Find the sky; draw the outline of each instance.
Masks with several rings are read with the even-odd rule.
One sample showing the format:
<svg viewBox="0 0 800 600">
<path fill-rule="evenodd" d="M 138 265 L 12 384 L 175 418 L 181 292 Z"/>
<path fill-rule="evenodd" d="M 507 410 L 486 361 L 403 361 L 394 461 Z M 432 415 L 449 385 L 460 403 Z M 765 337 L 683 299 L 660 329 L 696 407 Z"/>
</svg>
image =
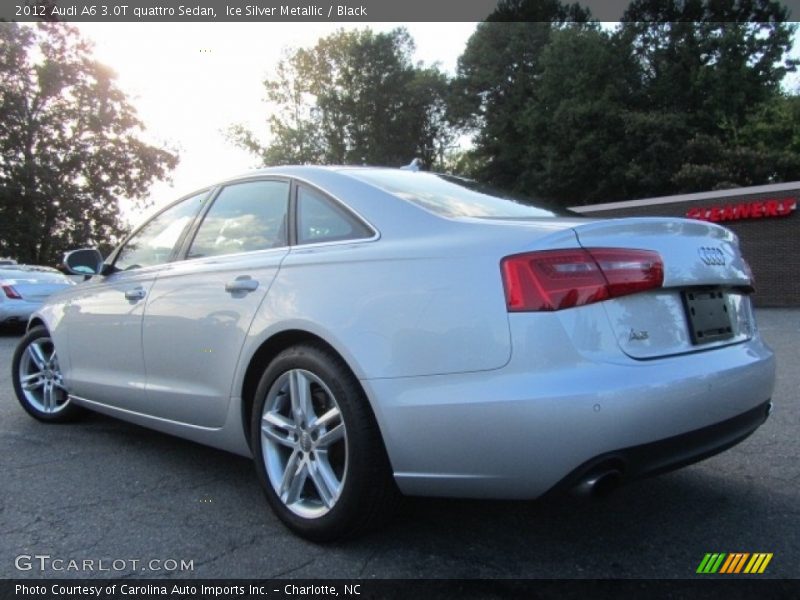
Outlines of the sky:
<svg viewBox="0 0 800 600">
<path fill-rule="evenodd" d="M 376 31 L 388 31 L 402 24 L 396 23 L 353 24 L 299 23 L 82 23 L 77 25 L 86 37 L 94 41 L 96 58 L 117 72 L 119 86 L 129 97 L 147 128 L 144 139 L 158 145 L 165 144 L 179 152 L 181 162 L 172 173 L 172 182 L 157 182 L 151 187 L 149 208 L 140 211 L 129 201 L 122 201 L 123 216 L 134 226 L 160 207 L 199 188 L 259 166 L 256 157 L 236 147 L 226 139 L 225 130 L 234 123 L 241 123 L 265 138 L 267 107 L 262 83 L 287 49 L 313 46 L 317 40 L 342 28 L 370 27 Z M 437 65 L 450 74 L 455 72 L 458 58 L 476 27 L 476 23 L 403 23 L 416 43 L 415 60 Z M 795 73 L 784 83 L 787 89 L 800 93 L 800 74 Z M 800 46 L 796 43 L 792 55 L 800 59 Z M 603 27 L 612 28 L 616 24 L 606 23 Z"/>
<path fill-rule="evenodd" d="M 86 37 L 94 41 L 96 58 L 116 71 L 118 85 L 128 96 L 147 128 L 144 139 L 157 145 L 166 144 L 180 152 L 180 163 L 172 174 L 172 183 L 157 181 L 150 190 L 151 208 L 138 211 L 131 202 L 122 201 L 123 215 L 135 226 L 157 208 L 199 188 L 258 166 L 256 157 L 236 147 L 225 138 L 225 130 L 232 124 L 241 122 L 264 137 L 267 110 L 262 82 L 274 67 L 286 49 L 312 46 L 318 39 L 348 25 L 321 23 L 287 24 L 257 23 L 152 23 L 84 23 L 77 25 Z M 453 74 L 459 56 L 476 27 L 476 23 L 405 23 L 416 44 L 415 60 L 430 65 L 438 62 L 441 69 Z M 395 23 L 357 24 L 378 31 L 388 31 L 401 24 Z"/>
</svg>

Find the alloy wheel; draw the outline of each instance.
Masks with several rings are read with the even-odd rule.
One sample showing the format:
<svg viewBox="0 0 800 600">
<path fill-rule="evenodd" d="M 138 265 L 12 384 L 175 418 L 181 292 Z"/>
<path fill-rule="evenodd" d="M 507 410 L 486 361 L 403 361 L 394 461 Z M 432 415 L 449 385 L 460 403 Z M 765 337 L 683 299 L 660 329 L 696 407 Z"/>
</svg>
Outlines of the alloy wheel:
<svg viewBox="0 0 800 600">
<path fill-rule="evenodd" d="M 63 381 L 54 345 L 49 337 L 43 336 L 32 340 L 24 350 L 18 367 L 19 383 L 23 394 L 32 407 L 41 412 L 50 415 L 54 415 L 62 411 L 68 404 L 68 397 Z"/>
<path fill-rule="evenodd" d="M 291 369 L 280 375 L 269 389 L 261 416 L 261 436 L 263 457 L 269 481 L 281 502 L 293 513 L 304 518 L 317 518 L 326 514 L 335 506 L 344 486 L 348 457 L 348 438 L 340 408 L 332 391 L 316 374 L 304 369 Z"/>
</svg>

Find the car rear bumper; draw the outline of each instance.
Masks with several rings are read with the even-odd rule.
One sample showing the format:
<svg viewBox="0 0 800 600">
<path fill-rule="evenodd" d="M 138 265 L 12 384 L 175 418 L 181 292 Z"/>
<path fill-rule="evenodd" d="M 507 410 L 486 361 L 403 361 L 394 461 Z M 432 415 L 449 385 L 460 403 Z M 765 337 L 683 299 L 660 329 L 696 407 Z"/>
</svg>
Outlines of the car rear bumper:
<svg viewBox="0 0 800 600">
<path fill-rule="evenodd" d="M 748 437 L 766 421 L 773 407 L 769 400 L 751 410 L 719 423 L 672 437 L 641 445 L 617 450 L 592 458 L 574 470 L 551 489 L 549 493 L 555 494 L 579 488 L 588 481 L 595 481 L 605 473 L 614 472 L 619 475 L 619 481 L 629 481 L 668 472 L 703 460 L 726 450 L 741 442 Z"/>
<path fill-rule="evenodd" d="M 7 324 L 16 323 L 25 324 L 33 313 L 40 308 L 42 302 L 31 302 L 24 300 L 10 300 L 0 303 L 0 324 Z"/>
<path fill-rule="evenodd" d="M 578 355 L 531 367 L 529 359 L 517 356 L 505 368 L 489 372 L 426 377 L 366 380 L 362 382 L 373 403 L 399 487 L 406 494 L 490 498 L 535 498 L 582 475 L 606 458 L 616 457 L 625 463 L 626 476 L 635 477 L 670 469 L 710 456 L 742 440 L 763 422 L 768 399 L 772 396 L 775 367 L 772 351 L 757 337 L 746 342 L 695 354 L 648 361 L 599 362 Z"/>
</svg>

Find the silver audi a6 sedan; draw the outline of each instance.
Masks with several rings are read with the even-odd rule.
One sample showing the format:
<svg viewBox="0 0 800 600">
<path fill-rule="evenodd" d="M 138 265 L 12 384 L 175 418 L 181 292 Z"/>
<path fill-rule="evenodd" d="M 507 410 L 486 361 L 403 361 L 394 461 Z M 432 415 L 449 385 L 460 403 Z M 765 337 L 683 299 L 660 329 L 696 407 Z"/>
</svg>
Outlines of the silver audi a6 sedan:
<svg viewBox="0 0 800 600">
<path fill-rule="evenodd" d="M 774 356 L 758 334 L 751 305 L 752 277 L 733 232 L 711 223 L 673 218 L 588 219 L 553 211 L 452 176 L 402 170 L 346 167 L 281 167 L 259 171 L 201 190 L 159 211 L 104 260 L 95 249 L 73 251 L 64 259 L 73 272 L 94 274 L 91 279 L 50 299 L 33 316 L 13 360 L 13 380 L 20 403 L 35 418 L 49 422 L 70 420 L 86 408 L 253 458 L 270 506 L 292 530 L 313 540 L 330 540 L 374 526 L 401 494 L 486 498 L 536 498 L 548 492 L 574 488 L 595 489 L 689 464 L 733 446 L 757 429 L 768 415 L 774 379 Z"/>
</svg>

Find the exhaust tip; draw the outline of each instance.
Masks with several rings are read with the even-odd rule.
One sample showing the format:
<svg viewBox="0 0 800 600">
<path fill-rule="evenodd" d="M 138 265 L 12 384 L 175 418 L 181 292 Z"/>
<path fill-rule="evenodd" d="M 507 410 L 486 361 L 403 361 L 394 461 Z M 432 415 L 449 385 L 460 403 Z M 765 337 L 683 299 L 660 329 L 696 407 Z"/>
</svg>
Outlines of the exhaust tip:
<svg viewBox="0 0 800 600">
<path fill-rule="evenodd" d="M 622 483 L 622 472 L 617 469 L 596 470 L 585 478 L 574 488 L 574 492 L 580 496 L 598 498 L 602 498 L 607 496 Z"/>
<path fill-rule="evenodd" d="M 592 491 L 593 491 L 593 496 L 599 498 L 607 496 L 618 487 L 619 487 L 622 481 L 622 472 L 614 470 L 604 474 L 595 481 Z"/>
</svg>

